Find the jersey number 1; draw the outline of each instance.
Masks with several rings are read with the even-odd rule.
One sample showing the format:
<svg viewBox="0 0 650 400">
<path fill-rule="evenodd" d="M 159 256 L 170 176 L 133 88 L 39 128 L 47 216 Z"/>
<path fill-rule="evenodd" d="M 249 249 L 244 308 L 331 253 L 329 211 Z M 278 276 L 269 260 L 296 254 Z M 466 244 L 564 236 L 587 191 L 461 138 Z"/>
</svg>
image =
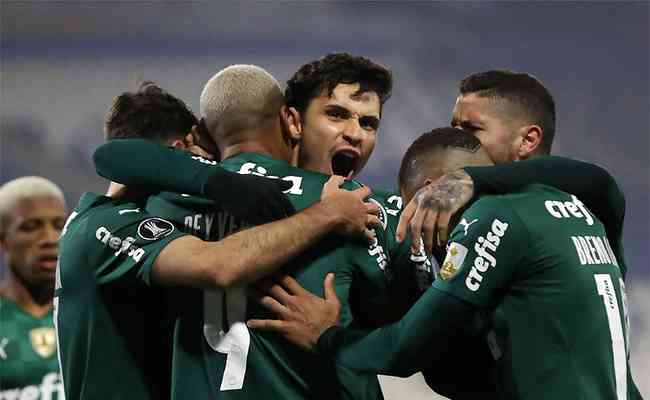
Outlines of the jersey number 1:
<svg viewBox="0 0 650 400">
<path fill-rule="evenodd" d="M 226 363 L 220 389 L 221 391 L 242 389 L 246 370 L 247 358 L 250 345 L 250 333 L 245 323 L 246 301 L 245 287 L 236 287 L 226 290 L 204 291 L 204 336 L 209 345 L 213 350 L 226 355 Z"/>
<path fill-rule="evenodd" d="M 610 274 L 594 274 L 598 294 L 602 297 L 607 317 L 611 337 L 615 378 L 617 395 L 617 400 L 627 400 L 627 357 L 623 327 L 616 294 Z M 626 307 L 626 299 L 624 286 L 622 280 L 620 280 L 620 290 L 623 302 L 624 308 Z"/>
</svg>

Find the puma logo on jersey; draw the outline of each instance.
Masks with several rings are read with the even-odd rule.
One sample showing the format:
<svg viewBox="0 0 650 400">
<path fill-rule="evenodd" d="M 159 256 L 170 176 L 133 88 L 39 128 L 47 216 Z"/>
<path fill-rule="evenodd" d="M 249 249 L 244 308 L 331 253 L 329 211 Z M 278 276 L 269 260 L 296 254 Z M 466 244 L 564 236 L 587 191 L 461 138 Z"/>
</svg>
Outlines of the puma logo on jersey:
<svg viewBox="0 0 650 400">
<path fill-rule="evenodd" d="M 591 226 L 594 222 L 593 218 L 582 202 L 574 195 L 571 195 L 572 201 L 566 201 L 564 202 L 560 201 L 548 200 L 544 202 L 546 210 L 554 217 L 559 219 L 575 217 L 576 218 L 584 218 L 587 224 Z"/>
<path fill-rule="evenodd" d="M 146 220 L 141 222 L 138 228 L 138 236 L 146 240 L 152 241 L 157 240 L 163 237 L 167 236 L 173 232 L 174 228 L 173 224 L 166 220 L 159 218 L 150 218 Z"/>
<path fill-rule="evenodd" d="M 468 221 L 464 218 L 462 218 L 462 220 L 458 223 L 463 226 L 465 236 L 468 234 L 468 230 L 470 226 L 474 223 L 478 221 L 478 219 L 475 219 L 470 222 L 466 222 Z"/>
<path fill-rule="evenodd" d="M 472 291 L 477 291 L 480 287 L 483 278 L 483 274 L 487 271 L 489 267 L 495 267 L 497 263 L 496 256 L 496 252 L 505 233 L 509 225 L 495 218 L 491 226 L 491 230 L 484 236 L 479 236 L 474 245 L 474 249 L 477 255 L 473 262 L 473 264 L 465 281 L 467 288 Z"/>
</svg>

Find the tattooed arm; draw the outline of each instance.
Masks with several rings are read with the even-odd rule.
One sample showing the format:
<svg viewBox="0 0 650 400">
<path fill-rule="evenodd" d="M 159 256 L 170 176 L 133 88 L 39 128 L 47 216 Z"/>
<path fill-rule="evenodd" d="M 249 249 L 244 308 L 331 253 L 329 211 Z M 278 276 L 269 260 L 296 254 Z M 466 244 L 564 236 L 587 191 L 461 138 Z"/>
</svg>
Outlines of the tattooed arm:
<svg viewBox="0 0 650 400">
<path fill-rule="evenodd" d="M 439 181 L 425 186 L 419 189 L 402 212 L 396 234 L 396 239 L 401 242 L 406 235 L 406 230 L 410 229 L 412 236 L 412 247 L 417 251 L 420 247 L 420 240 L 423 239 L 426 251 L 431 254 L 433 249 L 434 237 L 438 246 L 442 246 L 446 241 L 448 236 L 450 219 L 474 197 L 474 187 L 473 180 L 464 170 L 460 169 L 444 175 Z"/>
</svg>

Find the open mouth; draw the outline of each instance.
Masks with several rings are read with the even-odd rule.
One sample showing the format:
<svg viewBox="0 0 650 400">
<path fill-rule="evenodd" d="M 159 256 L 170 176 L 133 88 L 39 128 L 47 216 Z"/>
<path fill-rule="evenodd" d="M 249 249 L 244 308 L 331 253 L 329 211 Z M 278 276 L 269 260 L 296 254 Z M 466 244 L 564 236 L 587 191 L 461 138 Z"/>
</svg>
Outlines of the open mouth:
<svg viewBox="0 0 650 400">
<path fill-rule="evenodd" d="M 349 151 L 343 151 L 336 153 L 332 158 L 332 171 L 334 175 L 338 175 L 348 177 L 356 171 L 356 167 L 358 163 L 359 157 L 356 153 Z"/>
<path fill-rule="evenodd" d="M 44 257 L 39 257 L 39 259 L 38 260 L 41 266 L 46 268 L 47 269 L 55 269 L 58 261 L 58 257 L 56 256 L 42 256 Z"/>
</svg>

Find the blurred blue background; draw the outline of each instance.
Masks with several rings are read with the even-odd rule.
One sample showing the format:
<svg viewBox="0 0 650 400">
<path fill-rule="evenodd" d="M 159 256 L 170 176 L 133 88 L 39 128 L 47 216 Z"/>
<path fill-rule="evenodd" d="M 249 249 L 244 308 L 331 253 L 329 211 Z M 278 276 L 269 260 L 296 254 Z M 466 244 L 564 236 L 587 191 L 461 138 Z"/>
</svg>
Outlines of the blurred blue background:
<svg viewBox="0 0 650 400">
<path fill-rule="evenodd" d="M 506 68 L 532 73 L 544 82 L 555 96 L 558 118 L 554 153 L 594 162 L 607 168 L 617 179 L 627 198 L 625 244 L 631 272 L 628 285 L 633 312 L 632 349 L 636 381 L 648 397 L 650 385 L 640 380 L 650 372 L 650 293 L 649 234 L 650 152 L 649 2 L 345 2 L 243 2 L 239 3 L 153 2 L 1 2 L 1 95 L 0 184 L 20 175 L 33 174 L 44 176 L 63 186 L 71 209 L 83 191 L 103 191 L 107 183 L 95 175 L 89 156 L 102 139 L 102 121 L 113 97 L 126 90 L 135 90 L 141 80 L 152 80 L 186 101 L 195 112 L 203 85 L 215 72 L 232 63 L 253 63 L 268 69 L 283 84 L 301 64 L 333 51 L 347 51 L 372 58 L 394 69 L 395 91 L 385 108 L 377 147 L 360 180 L 379 188 L 393 188 L 401 155 L 413 139 L 426 130 L 448 124 L 457 92 L 457 82 L 469 73 L 494 68 Z M 409 390 L 413 399 L 431 398 L 418 381 L 385 380 L 386 398 L 399 398 Z"/>
</svg>

